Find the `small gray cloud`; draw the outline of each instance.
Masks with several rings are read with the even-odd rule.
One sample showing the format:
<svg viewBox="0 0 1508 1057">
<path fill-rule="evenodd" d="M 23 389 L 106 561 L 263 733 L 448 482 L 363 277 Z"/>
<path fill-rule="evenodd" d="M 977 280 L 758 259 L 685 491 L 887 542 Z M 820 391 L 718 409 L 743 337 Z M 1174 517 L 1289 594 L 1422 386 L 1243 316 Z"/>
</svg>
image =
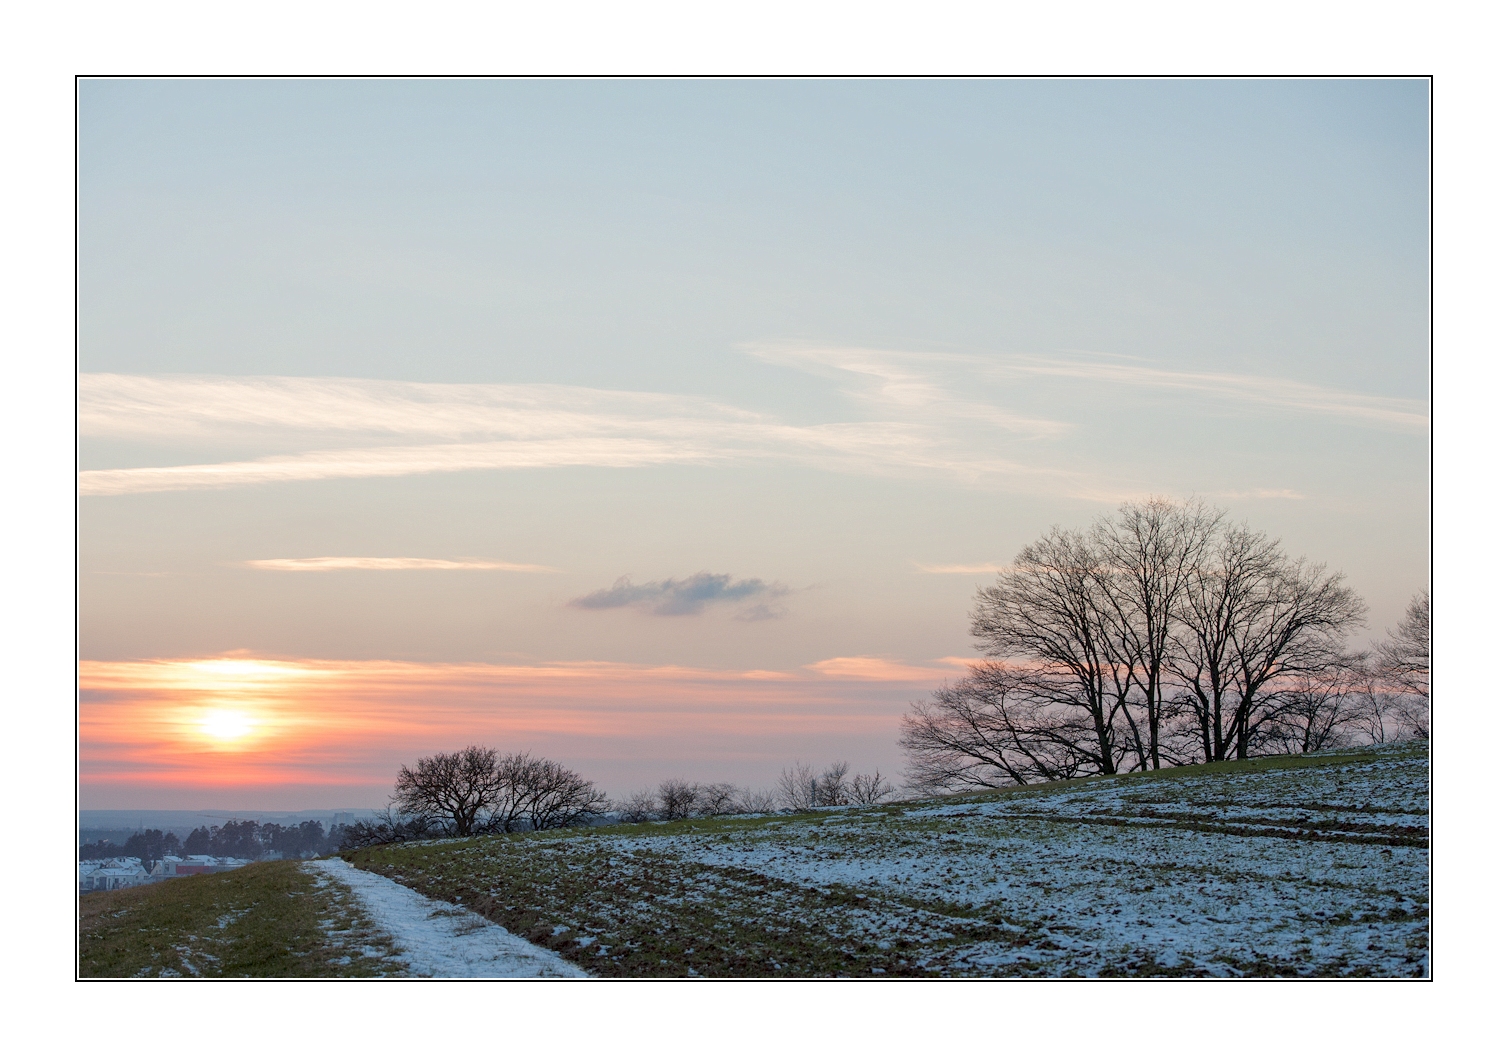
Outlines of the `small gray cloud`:
<svg viewBox="0 0 1508 1057">
<path fill-rule="evenodd" d="M 708 605 L 739 602 L 757 599 L 772 600 L 788 593 L 785 587 L 755 578 L 734 581 L 731 575 L 702 572 L 680 579 L 670 578 L 661 581 L 635 584 L 626 576 L 619 578 L 612 587 L 599 590 L 572 600 L 567 604 L 577 608 L 600 609 L 631 607 L 659 616 L 693 615 L 702 612 Z M 740 614 L 740 619 L 757 620 L 779 616 L 764 600 Z"/>
</svg>

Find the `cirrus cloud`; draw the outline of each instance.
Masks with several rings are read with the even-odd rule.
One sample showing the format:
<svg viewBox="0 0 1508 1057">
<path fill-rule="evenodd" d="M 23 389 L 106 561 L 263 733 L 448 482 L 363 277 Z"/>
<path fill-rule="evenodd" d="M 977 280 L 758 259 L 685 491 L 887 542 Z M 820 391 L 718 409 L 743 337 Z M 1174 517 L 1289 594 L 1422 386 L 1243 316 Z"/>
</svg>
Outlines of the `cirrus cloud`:
<svg viewBox="0 0 1508 1057">
<path fill-rule="evenodd" d="M 384 571 L 462 570 L 487 570 L 521 572 L 557 572 L 560 571 L 543 565 L 502 562 L 482 559 L 463 559 L 455 560 L 403 557 L 324 556 L 308 558 L 282 558 L 250 560 L 240 563 L 248 567 L 264 570 L 291 572 L 317 572 L 347 570 Z"/>
<path fill-rule="evenodd" d="M 414 383 L 370 379 L 86 374 L 79 378 L 79 436 L 185 444 L 224 442 L 266 453 L 230 461 L 83 469 L 77 478 L 80 496 L 105 496 L 467 471 L 785 462 L 841 473 L 887 476 L 945 475 L 964 482 L 995 481 L 1034 491 L 1098 494 L 1104 486 L 1076 469 L 1035 465 L 999 455 L 999 447 L 973 443 L 935 415 L 917 415 L 911 403 L 894 403 L 883 416 L 801 425 L 702 397 L 553 385 Z M 1008 416 L 989 426 L 1031 436 L 1059 428 L 1047 423 L 1018 423 Z"/>
<path fill-rule="evenodd" d="M 1172 482 L 1130 479 L 1107 455 L 1087 459 L 1072 446 L 1084 423 L 1072 402 L 1053 404 L 1042 390 L 1066 379 L 1076 391 L 1112 389 L 1129 405 L 1138 393 L 1187 400 L 1192 413 L 1297 414 L 1355 427 L 1421 434 L 1429 429 L 1428 402 L 1331 388 L 1290 379 L 1183 370 L 1123 357 L 956 354 L 791 344 L 744 346 L 745 354 L 822 380 L 848 403 L 836 420 L 805 424 L 707 397 L 562 385 L 425 383 L 353 378 L 79 375 L 78 424 L 80 437 L 172 444 L 176 450 L 245 453 L 226 462 L 190 457 L 174 464 L 81 469 L 77 479 L 80 496 L 107 496 L 456 472 L 776 463 L 868 476 L 946 479 L 964 486 L 1119 503 L 1152 492 L 1187 490 Z M 1300 491 L 1273 480 L 1252 495 L 1256 498 L 1301 498 Z"/>
</svg>

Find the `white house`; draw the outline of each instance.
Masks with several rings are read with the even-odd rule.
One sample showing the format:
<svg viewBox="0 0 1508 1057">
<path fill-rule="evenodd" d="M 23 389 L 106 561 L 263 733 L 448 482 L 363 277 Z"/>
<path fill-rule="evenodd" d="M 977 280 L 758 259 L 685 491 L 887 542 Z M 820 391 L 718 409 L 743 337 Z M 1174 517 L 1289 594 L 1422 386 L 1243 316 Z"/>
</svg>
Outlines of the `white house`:
<svg viewBox="0 0 1508 1057">
<path fill-rule="evenodd" d="M 228 857 L 217 857 L 206 855 L 185 856 L 164 856 L 148 873 L 138 857 L 122 857 L 104 860 L 87 860 L 79 863 L 79 883 L 81 892 L 108 890 L 131 887 L 174 877 L 223 872 L 247 865 L 251 860 Z"/>
<path fill-rule="evenodd" d="M 149 883 L 153 878 L 143 867 L 139 859 L 134 856 L 114 859 L 86 861 L 79 863 L 79 875 L 80 891 L 114 890 Z"/>
</svg>

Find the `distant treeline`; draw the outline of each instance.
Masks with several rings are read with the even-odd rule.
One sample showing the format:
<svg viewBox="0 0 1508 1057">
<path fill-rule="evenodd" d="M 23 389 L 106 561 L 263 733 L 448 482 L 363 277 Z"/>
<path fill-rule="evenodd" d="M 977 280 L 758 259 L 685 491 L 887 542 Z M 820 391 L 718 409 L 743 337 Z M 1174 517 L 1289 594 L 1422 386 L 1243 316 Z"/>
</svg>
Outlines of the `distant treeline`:
<svg viewBox="0 0 1508 1057">
<path fill-rule="evenodd" d="M 167 855 L 207 855 L 248 859 L 305 858 L 329 854 L 339 849 L 346 826 L 333 826 L 328 832 L 320 821 L 311 820 L 288 826 L 238 819 L 218 826 L 196 828 L 182 841 L 175 833 L 152 829 L 133 834 L 121 845 L 108 840 L 80 845 L 79 861 L 126 857 L 138 857 L 147 869 Z"/>
<path fill-rule="evenodd" d="M 414 767 L 401 766 L 390 806 L 373 819 L 342 827 L 331 839 L 339 842 L 339 850 L 407 841 L 533 831 L 615 822 L 632 823 L 772 812 L 782 808 L 795 810 L 881 803 L 896 791 L 880 772 L 850 776 L 848 762 L 836 762 L 821 773 L 798 761 L 793 769 L 783 770 L 777 790 L 762 791 L 736 787 L 727 783 L 703 784 L 668 778 L 655 790 L 646 788 L 620 801 L 611 801 L 590 782 L 561 764 L 520 752 L 505 755 L 492 748 L 476 745 L 420 759 Z"/>
</svg>

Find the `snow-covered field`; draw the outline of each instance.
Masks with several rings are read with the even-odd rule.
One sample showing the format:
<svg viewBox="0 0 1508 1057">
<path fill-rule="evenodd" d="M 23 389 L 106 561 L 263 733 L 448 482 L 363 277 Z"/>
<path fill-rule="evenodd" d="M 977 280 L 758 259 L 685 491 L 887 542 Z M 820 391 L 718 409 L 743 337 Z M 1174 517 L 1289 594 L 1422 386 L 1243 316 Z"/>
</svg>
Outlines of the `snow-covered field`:
<svg viewBox="0 0 1508 1057">
<path fill-rule="evenodd" d="M 355 868 L 338 858 L 306 862 L 305 868 L 349 888 L 372 923 L 390 938 L 398 953 L 388 959 L 397 963 L 395 975 L 430 977 L 479 977 L 492 978 L 583 977 L 589 974 L 552 952 L 529 943 L 466 908 L 433 900 L 383 877 Z"/>
<path fill-rule="evenodd" d="M 1418 746 L 1348 757 L 1307 758 L 1298 766 L 1092 780 L 1063 787 L 759 819 L 717 820 L 367 850 L 356 861 L 437 896 L 457 899 L 602 975 L 1348 975 L 1425 976 L 1428 971 L 1428 762 Z"/>
</svg>

